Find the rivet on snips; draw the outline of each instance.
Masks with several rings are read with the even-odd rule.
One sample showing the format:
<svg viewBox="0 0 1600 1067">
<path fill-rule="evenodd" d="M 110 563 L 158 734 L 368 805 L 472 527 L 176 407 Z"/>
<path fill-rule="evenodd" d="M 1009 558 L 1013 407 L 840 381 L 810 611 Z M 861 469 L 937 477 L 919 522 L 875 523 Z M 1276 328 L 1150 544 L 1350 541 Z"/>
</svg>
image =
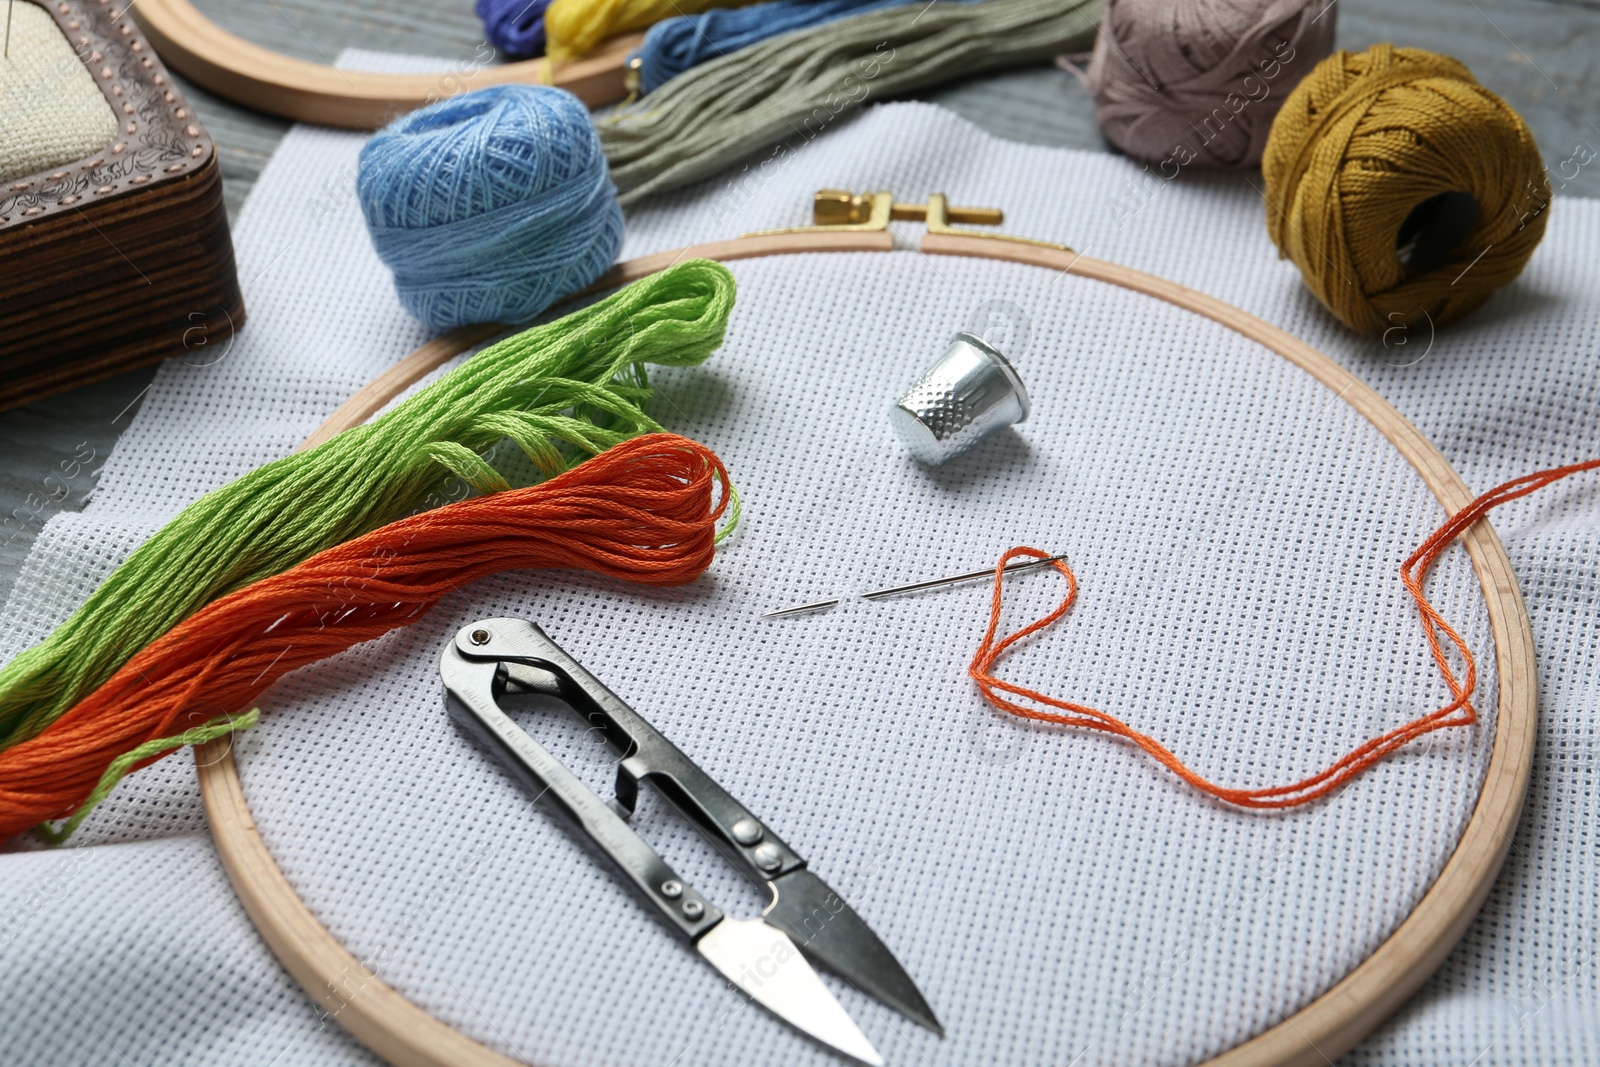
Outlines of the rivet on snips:
<svg viewBox="0 0 1600 1067">
<path fill-rule="evenodd" d="M 966 450 L 982 438 L 1002 428 L 1027 420 L 1031 403 L 1020 377 L 1005 356 L 982 338 L 967 332 L 956 332 L 942 358 L 911 387 L 889 411 L 892 428 L 916 459 L 935 466 Z"/>
</svg>

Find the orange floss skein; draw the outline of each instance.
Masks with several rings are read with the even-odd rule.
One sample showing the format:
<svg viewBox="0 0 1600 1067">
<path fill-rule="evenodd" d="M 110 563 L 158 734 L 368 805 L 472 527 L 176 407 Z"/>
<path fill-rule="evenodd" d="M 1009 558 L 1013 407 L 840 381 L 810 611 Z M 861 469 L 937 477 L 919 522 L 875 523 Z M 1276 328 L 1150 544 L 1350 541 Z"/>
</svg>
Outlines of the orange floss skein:
<svg viewBox="0 0 1600 1067">
<path fill-rule="evenodd" d="M 712 561 L 718 522 L 733 499 L 726 468 L 708 448 L 673 434 L 651 434 L 627 441 L 542 484 L 459 502 L 398 520 L 212 602 L 165 633 L 36 737 L 0 752 L 0 841 L 48 819 L 70 816 L 121 776 L 110 769 L 117 757 L 199 723 L 241 711 L 282 676 L 418 619 L 442 597 L 479 578 L 508 569 L 565 567 L 653 585 L 680 585 L 696 579 Z M 160 759 L 185 742 L 179 741 L 133 764 L 133 770 Z"/>
<path fill-rule="evenodd" d="M 1256 809 L 1284 808 L 1304 805 L 1337 790 L 1415 738 L 1446 727 L 1472 725 L 1478 716 L 1470 701 L 1476 685 L 1476 662 L 1466 643 L 1432 605 L 1422 587 L 1429 569 L 1456 538 L 1495 507 L 1573 474 L 1600 468 L 1600 458 L 1538 472 L 1509 481 L 1483 494 L 1447 520 L 1406 559 L 1400 569 L 1401 580 L 1416 603 L 1432 655 L 1453 697 L 1452 702 L 1368 741 L 1318 773 L 1286 786 L 1238 790 L 1213 783 L 1187 766 L 1163 744 L 1108 713 L 1004 681 L 995 674 L 998 662 L 1016 643 L 1052 625 L 1070 610 L 1078 593 L 1077 579 L 1063 560 L 1051 564 L 1067 579 L 1068 591 L 1055 610 L 997 641 L 1005 567 L 1018 557 L 1047 558 L 1048 554 L 1032 547 L 1013 547 L 1002 556 L 996 566 L 988 627 L 967 672 L 987 700 L 997 708 L 1022 718 L 1101 731 L 1128 739 L 1197 790 L 1240 807 Z M 1457 677 L 1449 663 L 1441 636 L 1457 649 L 1465 664 L 1464 677 Z M 1041 710 L 1011 698 L 1019 698 L 1056 711 Z"/>
</svg>

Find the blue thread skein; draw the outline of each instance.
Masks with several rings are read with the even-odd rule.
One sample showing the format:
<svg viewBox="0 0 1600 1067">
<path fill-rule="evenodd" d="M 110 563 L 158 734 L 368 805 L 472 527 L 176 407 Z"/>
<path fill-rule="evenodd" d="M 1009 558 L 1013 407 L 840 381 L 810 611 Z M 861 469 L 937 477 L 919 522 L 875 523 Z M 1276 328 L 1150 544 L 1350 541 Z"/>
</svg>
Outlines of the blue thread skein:
<svg viewBox="0 0 1600 1067">
<path fill-rule="evenodd" d="M 721 9 L 666 19 L 650 27 L 636 55 L 640 60 L 640 93 L 650 93 L 674 77 L 708 60 L 719 58 L 769 38 L 878 8 L 907 5 L 912 0 L 772 0 L 743 8 Z"/>
<path fill-rule="evenodd" d="M 514 57 L 521 58 L 543 55 L 546 47 L 544 14 L 551 0 L 477 0 L 474 11 L 483 23 L 488 40 L 499 50 Z"/>
<path fill-rule="evenodd" d="M 498 85 L 458 96 L 408 114 L 376 133 L 360 153 L 356 189 L 378 255 L 390 267 L 401 303 L 420 320 L 440 329 L 471 323 L 528 321 L 558 299 L 587 287 L 613 263 L 623 239 L 623 219 L 599 140 L 584 105 L 563 89 L 529 85 Z"/>
</svg>

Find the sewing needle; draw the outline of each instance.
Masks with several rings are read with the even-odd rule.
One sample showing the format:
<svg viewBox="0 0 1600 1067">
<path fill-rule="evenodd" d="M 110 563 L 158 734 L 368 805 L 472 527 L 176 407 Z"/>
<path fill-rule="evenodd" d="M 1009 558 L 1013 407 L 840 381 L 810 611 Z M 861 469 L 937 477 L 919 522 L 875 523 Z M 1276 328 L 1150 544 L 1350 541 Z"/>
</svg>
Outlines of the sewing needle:
<svg viewBox="0 0 1600 1067">
<path fill-rule="evenodd" d="M 901 594 L 990 577 L 994 576 L 994 567 L 959 574 L 874 590 L 861 594 L 863 599 L 874 601 Z M 772 619 L 828 609 L 838 605 L 842 598 L 832 598 L 793 606 L 762 613 L 762 618 Z M 1011 564 L 1004 569 L 1007 575 L 1048 565 L 1068 558 L 1064 554 Z"/>
<path fill-rule="evenodd" d="M 9 57 L 9 44 L 11 33 L 12 14 L 14 9 L 15 0 L 9 0 L 7 12 L 4 56 L 8 61 Z"/>
</svg>

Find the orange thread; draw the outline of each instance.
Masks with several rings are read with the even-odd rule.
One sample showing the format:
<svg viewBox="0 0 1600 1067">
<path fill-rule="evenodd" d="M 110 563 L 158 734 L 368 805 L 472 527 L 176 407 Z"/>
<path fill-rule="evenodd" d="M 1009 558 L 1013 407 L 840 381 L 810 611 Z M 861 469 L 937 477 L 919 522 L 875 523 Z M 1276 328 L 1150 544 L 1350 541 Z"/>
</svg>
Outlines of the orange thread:
<svg viewBox="0 0 1600 1067">
<path fill-rule="evenodd" d="M 84 801 L 114 759 L 140 745 L 247 707 L 280 677 L 416 620 L 445 595 L 485 575 L 516 568 L 568 568 L 654 585 L 684 584 L 697 578 L 713 560 L 717 523 L 732 499 L 726 469 L 710 449 L 672 434 L 652 434 L 621 443 L 543 484 L 462 501 L 396 521 L 212 602 L 165 633 L 37 736 L 0 754 L 0 841 L 47 819 L 66 817 Z M 134 764 L 136 769 L 162 758 L 166 752 Z"/>
<path fill-rule="evenodd" d="M 1025 545 L 1008 550 L 996 565 L 989 623 L 968 672 L 986 699 L 997 708 L 1028 719 L 1107 732 L 1131 740 L 1187 784 L 1205 793 L 1244 808 L 1281 808 L 1303 805 L 1338 789 L 1414 739 L 1436 730 L 1475 723 L 1478 716 L 1470 701 L 1477 679 L 1475 660 L 1465 641 L 1434 607 L 1423 591 L 1423 583 L 1434 562 L 1464 531 L 1494 508 L 1572 474 L 1600 468 L 1600 458 L 1530 474 L 1501 485 L 1483 494 L 1447 520 L 1408 557 L 1400 568 L 1401 581 L 1416 602 L 1433 658 L 1454 698 L 1449 704 L 1368 741 L 1318 773 L 1289 785 L 1257 789 L 1235 789 L 1217 785 L 1190 769 L 1163 744 L 1105 712 L 1003 681 L 994 674 L 996 663 L 1016 643 L 1052 625 L 1069 611 L 1079 591 L 1075 575 L 1062 560 L 1052 564 L 1068 581 L 1068 593 L 1052 612 L 998 641 L 1004 568 L 1017 557 L 1045 558 L 1050 554 Z M 1464 677 L 1458 677 L 1451 667 L 1441 636 L 1457 649 L 1465 664 Z M 1001 693 L 1056 709 L 1060 714 L 1025 706 Z"/>
</svg>

